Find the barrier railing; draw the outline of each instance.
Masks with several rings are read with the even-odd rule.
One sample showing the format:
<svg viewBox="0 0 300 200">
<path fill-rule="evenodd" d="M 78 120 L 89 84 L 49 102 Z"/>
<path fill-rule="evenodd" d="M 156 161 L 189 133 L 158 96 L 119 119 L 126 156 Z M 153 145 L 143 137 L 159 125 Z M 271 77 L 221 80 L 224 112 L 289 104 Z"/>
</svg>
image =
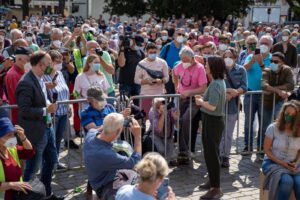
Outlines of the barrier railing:
<svg viewBox="0 0 300 200">
<path fill-rule="evenodd" d="M 244 152 L 240 151 L 239 139 L 241 135 L 240 132 L 241 114 L 238 110 L 237 114 L 236 135 L 236 151 L 229 154 L 243 154 L 258 153 L 262 153 L 263 148 L 263 137 L 262 130 L 264 110 L 264 95 L 263 91 L 250 91 L 241 96 L 250 95 L 249 111 L 253 110 L 252 109 L 253 99 L 253 95 L 261 95 L 261 101 L 260 110 L 261 110 L 259 135 L 260 139 L 260 144 L 257 151 L 251 150 L 250 146 L 251 130 L 250 126 L 252 125 L 251 120 L 244 123 L 249 123 L 249 129 L 248 133 L 244 133 L 244 137 L 248 136 L 249 141 L 248 146 L 248 151 Z M 131 97 L 128 101 L 128 106 L 131 100 L 138 99 L 140 100 L 145 99 L 152 99 L 160 97 L 165 99 L 165 102 L 172 98 L 178 110 L 180 109 L 180 94 L 167 94 L 163 95 L 151 95 L 135 96 Z M 189 98 L 189 107 L 188 105 L 189 112 L 188 114 L 189 118 L 188 145 L 189 149 L 189 153 L 191 152 L 192 136 L 192 112 L 193 106 L 192 98 Z M 67 169 L 73 169 L 78 167 L 71 168 L 70 163 L 70 147 L 69 142 L 71 133 L 67 133 Z M 170 128 L 167 123 L 164 123 L 164 152 L 165 158 L 167 153 L 167 142 L 168 129 Z M 75 100 L 61 101 L 57 101 L 57 104 L 71 104 L 78 103 L 81 105 L 88 101 L 85 99 L 77 99 Z M 180 137 L 180 118 L 183 114 L 181 113 L 176 122 L 177 134 L 177 144 L 179 147 Z M 226 105 L 225 137 L 227 136 L 227 127 L 228 105 L 228 101 Z M 275 119 L 275 93 L 273 96 L 273 102 L 272 119 Z M 83 152 L 80 148 L 80 168 L 84 167 L 83 160 Z M 17 108 L 17 105 L 5 105 L 0 107 L 1 108 L 8 109 Z M 152 152 L 154 149 L 154 132 L 155 128 L 153 123 L 152 126 L 152 140 L 153 138 L 152 147 Z M 165 121 L 168 116 L 168 112 L 167 103 L 165 103 L 164 108 Z M 108 100 L 112 100 L 117 102 L 119 106 L 120 104 L 119 100 L 115 98 L 109 97 Z M 132 141 L 131 133 L 127 132 L 127 140 Z M 82 138 L 80 140 L 80 147 L 81 149 L 84 142 Z M 249 118 L 252 119 L 252 112 L 249 112 L 250 114 Z M 69 123 L 69 130 L 71 130 L 71 126 Z M 84 130 L 81 126 L 81 132 Z"/>
</svg>

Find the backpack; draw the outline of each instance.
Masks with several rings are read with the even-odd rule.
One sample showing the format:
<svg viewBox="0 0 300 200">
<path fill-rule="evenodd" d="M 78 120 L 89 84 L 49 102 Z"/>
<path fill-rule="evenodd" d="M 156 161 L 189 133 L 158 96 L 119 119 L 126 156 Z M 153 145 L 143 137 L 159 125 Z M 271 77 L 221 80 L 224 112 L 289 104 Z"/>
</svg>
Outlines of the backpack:
<svg viewBox="0 0 300 200">
<path fill-rule="evenodd" d="M 143 155 L 148 152 L 152 152 L 157 152 L 157 148 L 156 148 L 154 143 L 153 145 L 153 140 L 151 136 L 152 131 L 149 129 L 145 134 L 142 139 L 142 155 Z M 152 150 L 154 144 L 154 148 L 153 151 Z"/>
</svg>

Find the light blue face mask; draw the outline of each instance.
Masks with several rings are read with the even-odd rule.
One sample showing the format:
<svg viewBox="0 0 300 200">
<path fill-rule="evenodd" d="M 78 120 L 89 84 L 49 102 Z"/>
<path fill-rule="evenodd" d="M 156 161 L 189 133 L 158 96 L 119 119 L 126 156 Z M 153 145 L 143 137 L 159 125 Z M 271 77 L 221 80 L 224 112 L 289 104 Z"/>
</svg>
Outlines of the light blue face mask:
<svg viewBox="0 0 300 200">
<path fill-rule="evenodd" d="M 95 72 L 100 70 L 101 64 L 99 63 L 93 63 L 92 68 L 93 71 Z"/>
<path fill-rule="evenodd" d="M 271 70 L 275 72 L 277 71 L 279 67 L 278 64 L 276 64 L 272 62 L 269 67 L 270 67 Z"/>
<path fill-rule="evenodd" d="M 157 54 L 149 54 L 148 57 L 149 58 L 153 60 L 155 60 L 157 56 Z"/>
</svg>

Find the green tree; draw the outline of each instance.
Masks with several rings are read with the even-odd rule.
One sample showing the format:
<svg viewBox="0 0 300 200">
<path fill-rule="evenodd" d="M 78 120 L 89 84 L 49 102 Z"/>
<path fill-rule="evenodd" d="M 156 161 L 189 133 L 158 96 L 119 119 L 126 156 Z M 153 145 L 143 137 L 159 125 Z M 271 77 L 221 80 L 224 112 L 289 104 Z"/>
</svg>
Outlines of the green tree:
<svg viewBox="0 0 300 200">
<path fill-rule="evenodd" d="M 287 0 L 287 2 L 290 6 L 290 8 L 294 13 L 294 19 L 300 19 L 300 0 Z"/>
<path fill-rule="evenodd" d="M 126 14 L 130 16 L 140 16 L 146 13 L 154 13 L 160 17 L 169 17 L 174 14 L 178 17 L 184 13 L 187 17 L 194 16 L 204 16 L 213 15 L 215 18 L 223 20 L 230 14 L 235 16 L 239 16 L 244 15 L 251 4 L 254 4 L 255 0 L 105 0 L 106 5 L 105 8 L 105 12 L 118 15 Z M 273 2 L 277 0 L 260 0 L 263 2 Z"/>
<path fill-rule="evenodd" d="M 144 1 L 145 0 L 105 0 L 104 12 L 109 13 L 112 15 L 127 15 L 132 17 L 135 16 L 141 16 L 146 13 L 146 5 Z"/>
</svg>

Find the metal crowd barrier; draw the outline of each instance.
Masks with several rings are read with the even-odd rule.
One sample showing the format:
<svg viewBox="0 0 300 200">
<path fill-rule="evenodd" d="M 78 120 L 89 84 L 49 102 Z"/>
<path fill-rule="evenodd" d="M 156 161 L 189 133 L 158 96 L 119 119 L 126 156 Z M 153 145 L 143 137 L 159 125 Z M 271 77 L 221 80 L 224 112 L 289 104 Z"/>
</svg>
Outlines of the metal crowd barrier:
<svg viewBox="0 0 300 200">
<path fill-rule="evenodd" d="M 262 138 L 263 113 L 264 107 L 263 103 L 264 99 L 263 91 L 249 91 L 241 96 L 247 95 L 245 94 L 250 95 L 250 110 L 252 110 L 253 95 L 257 94 L 262 95 L 261 100 L 261 108 L 260 128 L 260 132 L 259 136 L 260 138 L 261 144 L 258 148 L 258 151 L 250 151 L 250 143 L 249 141 L 248 148 L 249 152 L 243 152 L 239 150 L 240 126 L 241 120 L 240 114 L 239 110 L 237 114 L 236 135 L 236 148 L 235 152 L 231 152 L 230 154 L 243 154 L 258 153 L 262 153 L 262 147 L 263 143 Z M 128 105 L 132 100 L 136 99 L 140 100 L 145 99 L 164 98 L 166 102 L 171 98 L 173 98 L 176 106 L 179 112 L 180 98 L 180 94 L 166 94 L 164 95 L 146 95 L 134 96 L 128 99 Z M 189 125 L 189 152 L 191 152 L 192 124 L 192 98 L 189 98 L 189 120 L 190 118 Z M 61 101 L 57 101 L 57 104 L 70 104 L 79 103 L 79 111 L 82 106 L 82 104 L 88 101 L 85 99 L 77 99 L 75 100 Z M 75 169 L 79 167 L 73 167 L 71 168 L 70 163 L 70 149 L 69 142 L 71 133 L 69 132 L 67 135 L 67 169 L 69 169 Z M 168 124 L 164 122 L 164 133 L 165 137 L 164 142 L 165 149 L 164 153 L 166 158 L 167 148 L 167 144 Z M 179 135 L 180 131 L 180 123 L 179 125 L 180 115 L 176 123 L 177 133 L 177 145 L 179 146 L 180 139 Z M 82 168 L 84 166 L 83 161 L 83 152 L 80 148 L 80 164 L 79 168 Z M 119 113 L 121 110 L 120 103 L 117 98 L 109 97 L 108 96 L 107 100 L 112 100 L 118 103 L 119 107 Z M 8 109 L 17 108 L 17 105 L 6 105 L 0 107 L 1 108 Z M 227 135 L 227 121 L 228 109 L 226 109 L 225 126 L 225 138 Z M 275 93 L 273 96 L 273 109 L 272 113 L 273 119 L 275 118 L 274 114 L 275 104 Z M 168 111 L 167 108 L 167 103 L 165 103 L 164 110 L 165 108 L 165 121 L 167 118 Z M 154 130 L 152 132 L 152 151 L 154 151 Z M 132 141 L 131 133 L 127 132 L 127 140 Z M 250 139 L 250 129 L 251 121 L 249 121 L 249 128 L 248 137 L 250 141 Z M 81 137 L 80 142 L 81 149 L 84 142 Z M 69 125 L 69 131 L 71 131 L 70 122 Z M 226 108 L 228 108 L 228 101 L 226 104 Z M 81 133 L 83 132 L 83 128 L 81 126 Z M 251 116 L 252 112 L 250 112 L 250 120 Z M 152 131 L 155 127 L 152 126 Z M 253 134 L 253 139 L 255 138 Z"/>
</svg>

